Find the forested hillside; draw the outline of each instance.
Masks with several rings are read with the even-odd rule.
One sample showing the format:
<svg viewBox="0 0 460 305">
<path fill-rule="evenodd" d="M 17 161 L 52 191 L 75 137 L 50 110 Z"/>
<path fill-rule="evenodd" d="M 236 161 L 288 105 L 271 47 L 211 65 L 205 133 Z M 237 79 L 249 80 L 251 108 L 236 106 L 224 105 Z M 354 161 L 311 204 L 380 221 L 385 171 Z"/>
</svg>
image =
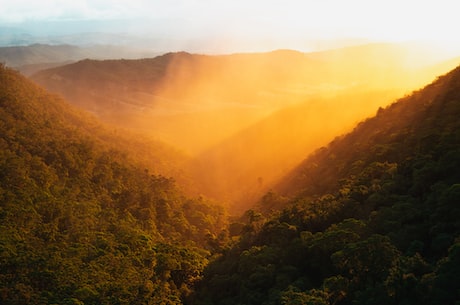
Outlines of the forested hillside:
<svg viewBox="0 0 460 305">
<path fill-rule="evenodd" d="M 246 212 L 241 219 L 230 224 L 223 207 L 202 197 L 193 199 L 183 195 L 170 176 L 180 176 L 184 157 L 162 143 L 135 139 L 124 131 L 112 131 L 58 97 L 50 94 L 10 69 L 0 67 L 0 303 L 5 304 L 352 304 L 455 304 L 460 301 L 460 207 L 460 67 L 424 88 L 378 111 L 375 116 L 357 125 L 351 133 L 338 137 L 326 147 L 317 150 L 262 198 L 256 207 Z"/>
<path fill-rule="evenodd" d="M 159 143 L 141 144 L 120 134 L 115 135 L 86 114 L 81 113 L 57 97 L 48 93 L 12 70 L 1 65 L 0 70 L 0 304 L 180 304 L 188 298 L 211 254 L 219 244 L 219 233 L 223 238 L 226 219 L 224 209 L 202 198 L 192 199 L 183 196 L 172 179 L 157 174 L 169 161 L 163 152 L 173 153 Z M 136 153 L 146 155 L 142 158 L 136 157 Z M 149 163 L 144 159 L 152 157 Z"/>
<path fill-rule="evenodd" d="M 460 300 L 460 120 L 460 67 L 421 90 L 399 100 L 387 108 L 378 110 L 376 116 L 361 123 L 350 133 L 337 139 L 308 158 L 274 190 L 264 196 L 257 209 L 250 210 L 245 215 L 246 222 L 230 224 L 230 229 L 234 242 L 221 252 L 221 256 L 207 267 L 196 296 L 197 304 L 458 304 Z"/>
</svg>

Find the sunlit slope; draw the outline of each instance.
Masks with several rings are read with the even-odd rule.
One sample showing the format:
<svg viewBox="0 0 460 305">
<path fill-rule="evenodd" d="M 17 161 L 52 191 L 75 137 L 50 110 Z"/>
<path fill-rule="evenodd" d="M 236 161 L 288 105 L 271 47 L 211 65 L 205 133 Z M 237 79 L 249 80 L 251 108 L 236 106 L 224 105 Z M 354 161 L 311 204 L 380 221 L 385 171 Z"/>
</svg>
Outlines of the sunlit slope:
<svg viewBox="0 0 460 305">
<path fill-rule="evenodd" d="M 369 71 L 365 67 L 380 67 L 382 73 L 374 75 L 377 82 L 371 86 L 365 86 L 366 82 L 343 90 L 330 91 L 332 97 L 319 99 L 311 98 L 300 104 L 282 109 L 248 128 L 241 131 L 198 156 L 192 163 L 192 170 L 203 192 L 226 202 L 236 211 L 243 211 L 252 202 L 257 201 L 262 194 L 273 187 L 273 182 L 285 175 L 309 153 L 332 140 L 336 136 L 347 131 L 359 121 L 374 114 L 379 107 L 385 106 L 408 91 L 402 88 L 390 90 L 377 87 L 387 83 L 391 89 L 392 81 L 401 79 L 396 74 L 417 70 L 419 74 L 412 76 L 400 84 L 420 84 L 422 79 L 434 79 L 435 73 L 442 73 L 459 63 L 458 59 L 432 64 L 433 59 L 428 54 L 411 57 L 409 51 L 391 46 L 370 45 L 365 47 L 350 48 L 320 53 L 310 54 L 317 61 L 328 61 L 323 67 L 337 83 L 344 82 L 348 79 L 357 79 L 360 74 Z M 399 66 L 377 61 L 385 55 L 393 62 L 399 62 Z M 365 68 L 352 70 L 351 66 Z M 339 62 L 347 62 L 343 66 Z M 321 96 L 327 96 L 326 92 Z"/>
<path fill-rule="evenodd" d="M 294 51 L 282 50 L 267 53 L 239 54 L 215 56 L 196 55 L 185 53 L 171 53 L 151 59 L 133 60 L 113 60 L 101 61 L 87 60 L 54 69 L 46 70 L 34 75 L 33 79 L 50 90 L 61 94 L 73 103 L 93 112 L 106 121 L 152 134 L 190 153 L 201 152 L 274 112 L 287 106 L 305 102 L 308 98 L 330 97 L 347 92 L 396 89 L 406 92 L 431 80 L 437 73 L 419 69 L 432 65 L 435 61 L 430 54 L 414 49 L 408 50 L 400 46 L 380 44 L 349 48 L 317 53 L 302 53 Z"/>
<path fill-rule="evenodd" d="M 156 303 L 183 304 L 208 261 L 209 252 L 217 242 L 216 236 L 223 230 L 226 221 L 224 210 L 215 203 L 211 203 L 202 198 L 195 199 L 184 196 L 172 179 L 156 174 L 163 157 L 173 158 L 173 149 L 159 158 L 155 153 L 167 151 L 157 143 L 140 143 L 123 135 L 120 130 L 115 134 L 108 131 L 93 118 L 69 105 L 63 100 L 47 92 L 16 72 L 0 66 L 0 272 L 0 304 L 139 304 Z"/>
<path fill-rule="evenodd" d="M 384 109 L 379 109 L 377 115 L 362 122 L 350 133 L 344 136 L 338 137 L 326 147 L 318 150 L 305 160 L 274 189 L 281 194 L 312 196 L 329 192 L 334 190 L 343 183 L 342 178 L 349 176 L 356 175 L 372 162 L 385 162 L 389 164 L 398 164 L 398 171 L 403 171 L 405 166 L 414 166 L 421 169 L 430 164 L 457 168 L 456 162 L 449 165 L 449 156 L 443 156 L 450 148 L 458 146 L 458 129 L 460 74 L 460 67 L 439 78 L 431 84 L 415 92 L 409 96 L 402 98 Z M 413 192 L 425 191 L 427 181 L 414 181 Z M 436 175 L 436 172 L 426 173 Z"/>
<path fill-rule="evenodd" d="M 363 118 L 374 114 L 380 105 L 388 105 L 401 91 L 395 91 L 374 91 L 351 94 L 343 94 L 333 98 L 313 99 L 301 104 L 284 108 L 229 138 L 191 160 L 190 167 L 192 176 L 196 181 L 198 188 L 207 195 L 221 200 L 230 204 L 232 210 L 242 212 L 259 199 L 261 195 L 272 187 L 273 183 L 285 175 L 305 157 L 305 155 L 326 144 L 337 135 L 348 131 Z"/>
<path fill-rule="evenodd" d="M 231 225 L 235 243 L 221 252 L 221 256 L 209 265 L 205 277 L 198 290 L 196 304 L 338 304 L 455 304 L 460 298 L 460 250 L 460 119 L 460 67 L 422 89 L 377 112 L 375 116 L 357 125 L 353 131 L 335 140 L 309 157 L 275 189 L 265 195 L 257 209 L 248 210 L 240 221 Z"/>
</svg>

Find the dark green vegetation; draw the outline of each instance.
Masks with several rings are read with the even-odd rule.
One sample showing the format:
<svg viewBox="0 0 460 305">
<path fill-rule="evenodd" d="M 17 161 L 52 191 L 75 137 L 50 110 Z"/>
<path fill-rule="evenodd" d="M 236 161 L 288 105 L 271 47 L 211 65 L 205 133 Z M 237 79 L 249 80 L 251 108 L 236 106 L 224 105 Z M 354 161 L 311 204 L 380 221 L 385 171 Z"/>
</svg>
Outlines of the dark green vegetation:
<svg viewBox="0 0 460 305">
<path fill-rule="evenodd" d="M 174 166 L 162 154 L 173 156 L 174 152 L 158 143 L 142 144 L 110 133 L 90 117 L 72 108 L 62 100 L 47 93 L 15 72 L 0 66 L 0 304 L 179 304 L 189 296 L 211 254 L 218 245 L 216 236 L 225 226 L 225 214 L 221 208 L 203 199 L 190 199 L 183 196 L 172 180 L 149 172 Z M 143 150 L 151 160 L 135 158 L 133 152 Z"/>
<path fill-rule="evenodd" d="M 204 278 L 197 293 L 199 304 L 459 304 L 460 298 L 460 67 L 425 88 L 377 112 L 376 116 L 358 125 L 353 132 L 337 139 L 311 156 L 276 188 L 262 199 L 258 208 L 246 212 L 246 223 L 235 223 L 230 226 L 230 233 L 235 235 L 234 240 L 206 269 Z"/>
</svg>

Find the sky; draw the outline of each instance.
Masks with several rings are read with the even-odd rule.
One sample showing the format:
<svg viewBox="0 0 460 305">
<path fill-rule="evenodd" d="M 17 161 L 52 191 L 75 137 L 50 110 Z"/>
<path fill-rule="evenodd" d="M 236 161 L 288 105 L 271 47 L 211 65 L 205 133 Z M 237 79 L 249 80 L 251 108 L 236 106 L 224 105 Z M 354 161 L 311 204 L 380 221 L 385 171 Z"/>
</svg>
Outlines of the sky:
<svg viewBox="0 0 460 305">
<path fill-rule="evenodd" d="M 183 0 L 41 0 L 0 0 L 0 27 L 13 27 L 25 29 L 36 35 L 58 35 L 83 32 L 126 33 L 150 38 L 167 39 L 185 43 L 207 44 L 210 49 L 218 45 L 223 49 L 268 49 L 289 48 L 302 50 L 324 48 L 330 45 L 351 44 L 357 42 L 422 42 L 429 43 L 452 53 L 460 52 L 460 36 L 456 33 L 460 26 L 460 19 L 457 15 L 460 7 L 460 1 L 452 0 L 388 0 L 382 1 L 360 0 Z"/>
</svg>

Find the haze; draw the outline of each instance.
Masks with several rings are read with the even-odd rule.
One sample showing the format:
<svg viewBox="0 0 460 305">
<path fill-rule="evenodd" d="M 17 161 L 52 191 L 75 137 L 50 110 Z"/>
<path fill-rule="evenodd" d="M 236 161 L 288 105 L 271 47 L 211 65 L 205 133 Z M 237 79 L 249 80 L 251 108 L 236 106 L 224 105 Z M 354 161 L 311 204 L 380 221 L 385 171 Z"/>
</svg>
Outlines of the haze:
<svg viewBox="0 0 460 305">
<path fill-rule="evenodd" d="M 41 67 L 60 67 L 36 73 L 30 77 L 50 91 L 61 94 L 68 101 L 96 115 L 103 121 L 159 140 L 185 153 L 190 159 L 184 168 L 199 193 L 226 203 L 235 211 L 241 212 L 312 152 L 352 128 L 359 122 L 403 95 L 419 88 L 457 65 L 460 52 L 460 37 L 453 32 L 459 28 L 456 1 L 360 1 L 356 0 L 224 1 L 199 0 L 149 1 L 145 0 L 117 1 L 100 0 L 74 1 L 53 0 L 35 1 L 0 1 L 0 46 L 27 45 L 40 43 L 48 46 L 66 44 L 87 49 L 96 46 L 91 55 L 81 55 L 83 50 L 73 50 L 75 57 L 67 58 L 54 49 L 36 45 L 9 53 L 31 56 L 19 56 L 21 60 L 48 59 L 40 62 L 25 62 L 27 69 Z M 134 48 L 143 51 L 115 56 L 110 51 Z M 134 60 L 117 60 L 127 54 L 139 54 Z M 53 63 L 43 53 L 43 49 L 51 50 Z M 86 57 L 111 60 L 78 60 Z"/>
<path fill-rule="evenodd" d="M 347 1 L 337 0 L 244 1 L 240 0 L 232 1 L 190 0 L 160 1 L 134 0 L 129 1 L 95 0 L 77 1 L 55 0 L 31 1 L 22 0 L 16 1 L 0 0 L 0 31 L 6 32 L 15 29 L 15 33 L 27 33 L 40 37 L 45 37 L 94 32 L 109 34 L 125 34 L 143 38 L 136 41 L 125 38 L 116 37 L 103 42 L 112 44 L 135 43 L 143 47 L 162 49 L 156 51 L 171 51 L 180 50 L 207 53 L 223 53 L 257 51 L 265 51 L 282 48 L 295 49 L 304 52 L 369 42 L 415 42 L 426 43 L 451 56 L 460 49 L 460 38 L 453 33 L 458 27 L 458 2 L 448 0 L 426 1 L 401 1 L 397 0 L 375 1 L 351 0 Z"/>
<path fill-rule="evenodd" d="M 197 192 L 226 203 L 232 212 L 242 212 L 310 153 L 353 127 L 360 121 L 407 93 L 422 86 L 458 64 L 458 60 L 437 64 L 431 61 L 429 53 L 390 44 L 372 44 L 334 50 L 311 53 L 284 50 L 262 53 L 224 55 L 199 55 L 182 52 L 170 53 L 150 59 L 130 60 L 86 60 L 37 73 L 31 78 L 51 91 L 61 94 L 70 102 L 92 112 L 104 121 L 160 140 L 186 153 L 191 159 L 181 168 L 188 174 Z"/>
</svg>

